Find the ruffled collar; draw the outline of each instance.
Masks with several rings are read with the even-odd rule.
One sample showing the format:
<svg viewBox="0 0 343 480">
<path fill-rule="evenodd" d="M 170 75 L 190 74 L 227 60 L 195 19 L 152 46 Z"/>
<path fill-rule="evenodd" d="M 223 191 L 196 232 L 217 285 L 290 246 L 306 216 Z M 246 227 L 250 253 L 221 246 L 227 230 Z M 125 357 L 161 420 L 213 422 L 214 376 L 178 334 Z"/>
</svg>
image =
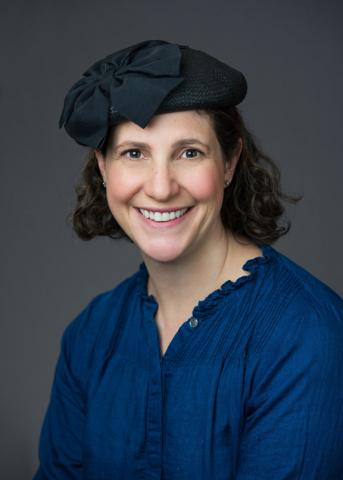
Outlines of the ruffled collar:
<svg viewBox="0 0 343 480">
<path fill-rule="evenodd" d="M 227 280 L 217 289 L 208 294 L 204 299 L 200 300 L 193 310 L 193 315 L 198 318 L 204 317 L 208 311 L 213 309 L 214 306 L 219 304 L 219 300 L 228 295 L 233 291 L 239 289 L 245 284 L 252 281 L 258 271 L 266 265 L 276 253 L 275 249 L 270 244 L 262 244 L 260 247 L 262 251 L 262 256 L 255 257 L 246 261 L 242 268 L 251 273 L 248 275 L 243 275 L 234 281 L 230 280 Z M 139 264 L 139 269 L 136 274 L 138 293 L 141 297 L 143 301 L 151 303 L 155 306 L 157 305 L 156 299 L 153 295 L 149 295 L 147 289 L 149 273 L 145 264 L 144 261 Z"/>
</svg>

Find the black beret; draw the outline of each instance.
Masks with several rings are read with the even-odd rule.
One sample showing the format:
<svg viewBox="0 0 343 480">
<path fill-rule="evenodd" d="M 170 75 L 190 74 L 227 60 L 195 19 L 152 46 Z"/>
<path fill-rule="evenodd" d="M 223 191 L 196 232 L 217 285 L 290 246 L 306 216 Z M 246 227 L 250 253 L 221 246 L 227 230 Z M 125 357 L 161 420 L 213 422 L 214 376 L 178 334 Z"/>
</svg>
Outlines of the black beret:
<svg viewBox="0 0 343 480">
<path fill-rule="evenodd" d="M 85 71 L 81 79 L 76 82 L 67 93 L 59 122 L 59 127 L 64 126 L 68 134 L 80 145 L 101 148 L 105 142 L 109 126 L 121 120 L 129 120 L 144 128 L 155 114 L 194 109 L 223 106 L 229 107 L 239 104 L 245 97 L 247 90 L 247 83 L 243 73 L 202 51 L 193 49 L 185 45 L 180 45 L 161 40 L 148 40 L 133 45 L 111 54 L 95 63 Z"/>
</svg>

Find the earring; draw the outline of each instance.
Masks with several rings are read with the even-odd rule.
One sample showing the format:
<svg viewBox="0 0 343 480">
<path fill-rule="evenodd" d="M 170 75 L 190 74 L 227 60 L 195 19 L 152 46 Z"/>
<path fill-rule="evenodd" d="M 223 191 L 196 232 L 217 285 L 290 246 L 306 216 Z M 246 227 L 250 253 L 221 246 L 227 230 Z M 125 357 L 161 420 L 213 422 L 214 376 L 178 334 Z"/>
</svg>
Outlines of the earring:
<svg viewBox="0 0 343 480">
<path fill-rule="evenodd" d="M 224 183 L 225 187 L 226 187 L 230 184 L 230 180 L 226 180 Z"/>
<path fill-rule="evenodd" d="M 104 180 L 102 183 L 105 188 L 106 188 L 106 182 Z"/>
</svg>

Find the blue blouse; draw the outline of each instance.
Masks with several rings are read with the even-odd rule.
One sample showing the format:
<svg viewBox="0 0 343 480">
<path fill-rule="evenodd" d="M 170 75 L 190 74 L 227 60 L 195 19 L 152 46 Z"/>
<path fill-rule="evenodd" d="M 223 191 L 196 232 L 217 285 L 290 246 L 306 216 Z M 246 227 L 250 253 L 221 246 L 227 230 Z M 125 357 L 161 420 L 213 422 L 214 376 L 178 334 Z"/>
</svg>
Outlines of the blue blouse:
<svg viewBox="0 0 343 480">
<path fill-rule="evenodd" d="M 155 297 L 147 293 L 148 272 L 144 261 L 135 273 L 111 290 L 98 295 L 69 323 L 63 334 L 48 408 L 42 425 L 39 450 L 40 465 L 33 479 L 141 480 L 334 480 L 343 479 L 343 300 L 337 293 L 306 270 L 270 245 L 263 244 L 262 256 L 248 260 L 242 268 L 249 273 L 234 281 L 228 280 L 196 305 L 191 316 L 182 324 L 162 357 L 154 316 L 158 307 Z"/>
</svg>

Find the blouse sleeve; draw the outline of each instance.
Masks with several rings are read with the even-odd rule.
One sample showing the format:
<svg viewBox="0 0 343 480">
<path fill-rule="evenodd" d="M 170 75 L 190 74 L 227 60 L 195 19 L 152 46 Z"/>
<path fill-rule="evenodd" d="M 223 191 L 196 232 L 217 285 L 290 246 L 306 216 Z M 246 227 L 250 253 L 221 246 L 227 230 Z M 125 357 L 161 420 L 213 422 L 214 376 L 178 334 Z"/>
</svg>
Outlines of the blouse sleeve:
<svg viewBox="0 0 343 480">
<path fill-rule="evenodd" d="M 39 455 L 40 464 L 33 480 L 78 480 L 82 478 L 82 467 L 81 440 L 85 416 L 85 399 L 77 379 L 72 371 L 71 358 L 71 347 L 70 343 L 71 325 L 68 326 L 62 336 L 60 352 L 57 362 L 49 403 L 40 434 Z"/>
<path fill-rule="evenodd" d="M 339 301 L 337 303 L 309 304 L 299 312 L 296 305 L 291 305 L 282 327 L 275 328 L 263 347 L 250 371 L 250 390 L 246 412 L 245 424 L 241 441 L 236 480 L 343 480 L 343 302 Z"/>
</svg>

